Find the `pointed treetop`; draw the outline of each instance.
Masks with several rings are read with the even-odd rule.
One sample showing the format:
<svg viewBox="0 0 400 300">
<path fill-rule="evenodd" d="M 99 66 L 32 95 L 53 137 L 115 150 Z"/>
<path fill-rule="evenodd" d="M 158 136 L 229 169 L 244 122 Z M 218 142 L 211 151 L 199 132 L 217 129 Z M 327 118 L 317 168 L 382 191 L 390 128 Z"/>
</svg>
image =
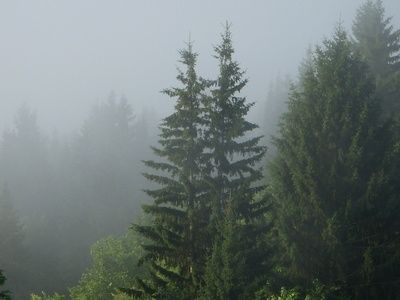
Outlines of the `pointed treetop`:
<svg viewBox="0 0 400 300">
<path fill-rule="evenodd" d="M 220 62 L 227 60 L 231 60 L 234 52 L 234 49 L 232 43 L 231 25 L 227 20 L 224 26 L 224 31 L 221 35 L 221 39 L 222 41 L 220 45 L 214 47 L 214 51 L 218 54 L 214 56 L 222 61 Z"/>
</svg>

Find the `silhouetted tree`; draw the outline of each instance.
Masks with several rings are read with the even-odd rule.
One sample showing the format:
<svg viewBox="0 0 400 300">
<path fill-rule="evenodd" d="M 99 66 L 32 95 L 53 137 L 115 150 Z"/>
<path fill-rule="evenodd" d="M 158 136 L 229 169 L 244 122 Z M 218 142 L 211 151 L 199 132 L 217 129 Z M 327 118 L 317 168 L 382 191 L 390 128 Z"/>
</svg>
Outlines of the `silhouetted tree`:
<svg viewBox="0 0 400 300">
<path fill-rule="evenodd" d="M 180 295 L 179 298 L 188 297 L 192 299 L 195 295 L 199 285 L 205 261 L 205 248 L 207 244 L 205 229 L 207 229 L 209 205 L 203 195 L 203 188 L 201 184 L 203 143 L 200 130 L 203 125 L 201 102 L 202 94 L 206 83 L 198 77 L 195 70 L 197 54 L 193 52 L 191 41 L 187 49 L 180 51 L 181 61 L 185 69 L 179 72 L 177 78 L 182 87 L 168 89 L 163 92 L 171 97 L 176 99 L 175 112 L 162 121 L 159 147 L 153 147 L 154 153 L 162 159 L 158 162 L 151 160 L 145 161 L 146 165 L 154 170 L 154 174 L 146 173 L 145 178 L 162 186 L 158 189 L 146 190 L 147 194 L 154 199 L 154 203 L 143 206 L 144 212 L 152 216 L 153 224 L 146 226 L 134 225 L 135 229 L 150 241 L 143 245 L 145 252 L 143 260 L 149 262 L 150 268 L 151 280 L 146 282 L 139 279 L 138 283 L 139 293 L 149 294 L 155 297 L 164 297 L 174 289 L 186 290 L 186 296 Z"/>
<path fill-rule="evenodd" d="M 212 211 L 210 229 L 212 234 L 213 244 L 212 252 L 208 261 L 203 292 L 207 299 L 237 299 L 241 297 L 251 297 L 250 289 L 264 274 L 263 261 L 266 248 L 261 249 L 258 240 L 266 226 L 258 224 L 256 220 L 266 211 L 265 201 L 255 201 L 254 195 L 263 188 L 257 184 L 262 177 L 261 169 L 256 166 L 262 159 L 266 151 L 265 147 L 259 144 L 261 137 L 249 137 L 258 126 L 248 121 L 246 116 L 253 103 L 247 103 L 246 98 L 240 95 L 241 90 L 245 87 L 247 80 L 242 78 L 244 74 L 239 65 L 233 58 L 234 51 L 229 26 L 227 25 L 220 44 L 215 49 L 215 55 L 219 63 L 219 73 L 211 88 L 211 95 L 205 100 L 206 119 L 205 134 L 206 146 L 205 153 L 208 169 L 206 180 L 211 187 L 208 195 L 212 204 Z"/>
</svg>

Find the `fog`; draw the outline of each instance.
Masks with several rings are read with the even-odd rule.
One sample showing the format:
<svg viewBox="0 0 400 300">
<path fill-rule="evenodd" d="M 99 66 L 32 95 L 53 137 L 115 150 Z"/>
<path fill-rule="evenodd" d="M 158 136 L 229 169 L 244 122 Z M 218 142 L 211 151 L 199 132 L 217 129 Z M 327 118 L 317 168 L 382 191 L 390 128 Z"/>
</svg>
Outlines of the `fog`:
<svg viewBox="0 0 400 300">
<path fill-rule="evenodd" d="M 2 0 L 0 4 L 0 299 L 11 292 L 11 299 L 53 300 L 72 299 L 129 299 L 125 288 L 135 288 L 144 282 L 152 288 L 140 290 L 140 299 L 248 299 L 250 294 L 268 299 L 288 287 L 304 296 L 319 283 L 329 291 L 368 285 L 360 279 L 346 282 L 352 267 L 362 269 L 360 277 L 377 282 L 399 282 L 399 271 L 366 274 L 374 267 L 354 265 L 338 258 L 336 243 L 365 263 L 392 265 L 367 247 L 385 247 L 387 257 L 400 258 L 399 219 L 400 162 L 398 158 L 400 77 L 400 36 L 400 4 L 400 0 L 382 0 L 385 17 L 392 17 L 386 25 L 393 33 L 379 50 L 387 56 L 382 64 L 380 53 L 373 59 L 352 29 L 358 10 L 368 0 L 223 0 L 219 1 L 47 0 Z M 222 278 L 214 279 L 217 252 L 232 248 L 252 254 L 234 253 L 234 257 L 263 257 L 262 261 L 240 270 L 259 270 L 258 266 L 268 266 L 272 271 L 240 276 L 244 287 L 234 290 L 218 298 L 212 295 L 210 285 Z M 336 201 L 336 193 L 350 203 L 366 200 L 353 210 L 366 209 L 352 219 L 346 207 L 323 207 L 303 214 L 307 201 Z M 320 265 L 309 260 L 291 274 L 287 262 L 298 268 L 296 259 L 312 257 L 301 246 L 315 243 L 309 236 L 320 242 Z M 374 229 L 360 227 L 352 240 L 337 228 L 363 223 L 366 214 L 378 224 Z M 355 67 L 351 70 L 329 51 L 326 40 L 332 39 Z M 222 66 L 233 72 L 233 86 L 223 91 L 235 91 L 223 100 Z M 328 261 L 324 253 L 333 253 L 331 259 L 349 266 L 350 271 L 330 266 L 329 276 L 318 269 Z M 229 39 L 227 31 L 232 34 L 233 58 L 222 59 L 221 43 Z M 171 281 L 155 266 L 178 273 L 189 286 Z M 345 246 L 379 233 L 385 238 L 356 246 L 359 252 Z M 196 66 L 197 77 L 191 73 L 190 64 L 196 57 L 182 51 L 190 44 L 198 55 Z M 374 299 L 374 292 L 350 292 L 351 299 Z M 168 248 L 171 254 L 148 251 L 149 240 L 161 249 Z M 245 231 L 265 225 L 270 227 L 261 239 L 255 234 L 264 230 Z M 388 299 L 400 290 L 399 284 L 391 290 L 388 286 Z M 252 252 L 254 243 L 270 254 Z M 321 94 L 306 93 L 313 83 Z M 161 289 L 152 280 L 161 274 Z M 284 234 L 291 225 L 300 232 Z M 242 291 L 254 283 L 258 291 Z M 313 294 L 314 299 L 338 299 Z M 256 206 L 266 210 L 258 215 L 253 210 Z M 242 79 L 235 63 L 245 72 Z M 400 271 L 400 259 L 392 264 Z M 144 298 L 148 289 L 153 291 L 150 298 Z M 364 22 L 360 27 L 381 24 Z M 375 106 L 371 101 L 375 98 L 382 102 Z M 149 258 L 156 262 L 137 263 Z M 368 209 L 381 213 L 375 217 Z M 329 115 L 335 108 L 341 113 Z M 224 102 L 236 105 L 226 108 Z M 343 41 L 342 28 L 347 34 Z M 235 261 L 228 266 L 241 265 Z M 235 298 L 239 292 L 246 296 Z"/>
<path fill-rule="evenodd" d="M 356 8 L 363 2 L 358 0 L 322 1 L 307 0 L 301 1 L 240 1 L 118 1 L 91 0 L 87 1 L 2 1 L 0 5 L 0 34 L 1 38 L 0 61 L 0 125 L 3 129 L 9 126 L 18 107 L 25 102 L 38 113 L 40 125 L 50 132 L 56 129 L 61 132 L 69 132 L 78 128 L 94 102 L 105 99 L 111 91 L 125 95 L 134 106 L 135 111 L 141 111 L 144 106 L 155 110 L 161 118 L 174 104 L 158 92 L 174 83 L 176 70 L 177 50 L 183 48 L 190 35 L 195 42 L 194 46 L 199 55 L 199 73 L 205 76 L 212 76 L 216 71 L 212 52 L 225 21 L 231 21 L 237 59 L 247 71 L 247 76 L 250 80 L 246 92 L 250 100 L 261 101 L 265 99 L 269 83 L 278 75 L 294 74 L 308 46 L 315 44 L 331 34 L 335 25 L 341 20 L 346 27 L 350 27 Z M 385 0 L 385 7 L 394 17 L 394 23 L 399 24 L 400 3 L 395 0 Z"/>
</svg>

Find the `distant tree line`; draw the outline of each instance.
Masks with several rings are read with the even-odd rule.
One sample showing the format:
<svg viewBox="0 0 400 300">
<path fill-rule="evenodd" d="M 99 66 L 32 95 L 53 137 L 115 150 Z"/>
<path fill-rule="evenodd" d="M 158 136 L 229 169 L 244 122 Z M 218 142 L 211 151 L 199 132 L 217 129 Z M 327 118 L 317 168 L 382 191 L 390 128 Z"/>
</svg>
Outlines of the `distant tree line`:
<svg viewBox="0 0 400 300">
<path fill-rule="evenodd" d="M 14 127 L 4 132 L 0 145 L 0 265 L 7 277 L 6 287 L 16 299 L 28 299 L 31 292 L 39 292 L 43 290 L 49 292 L 64 292 L 78 281 L 82 273 L 90 264 L 90 246 L 98 240 L 108 235 L 121 235 L 140 212 L 140 205 L 146 202 L 146 196 L 140 191 L 145 182 L 140 173 L 143 169 L 141 159 L 148 157 L 147 149 L 151 143 L 152 130 L 148 124 L 155 122 L 152 115 L 146 112 L 135 113 L 130 103 L 125 98 L 117 99 L 116 95 L 111 95 L 108 100 L 100 102 L 94 106 L 79 132 L 70 137 L 56 134 L 50 137 L 41 131 L 35 113 L 25 104 L 16 114 Z"/>
</svg>

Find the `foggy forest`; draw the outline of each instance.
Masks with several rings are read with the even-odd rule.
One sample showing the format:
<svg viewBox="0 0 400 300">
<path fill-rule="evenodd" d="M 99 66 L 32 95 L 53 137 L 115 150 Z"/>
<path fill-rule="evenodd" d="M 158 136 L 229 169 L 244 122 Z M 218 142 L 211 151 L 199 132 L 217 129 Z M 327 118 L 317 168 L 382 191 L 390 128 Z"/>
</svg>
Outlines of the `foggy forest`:
<svg viewBox="0 0 400 300">
<path fill-rule="evenodd" d="M 314 0 L 196 1 L 59 0 L 5 1 L 0 7 L 0 300 L 111 300 L 146 299 L 261 300 L 400 299 L 400 0 Z"/>
</svg>

